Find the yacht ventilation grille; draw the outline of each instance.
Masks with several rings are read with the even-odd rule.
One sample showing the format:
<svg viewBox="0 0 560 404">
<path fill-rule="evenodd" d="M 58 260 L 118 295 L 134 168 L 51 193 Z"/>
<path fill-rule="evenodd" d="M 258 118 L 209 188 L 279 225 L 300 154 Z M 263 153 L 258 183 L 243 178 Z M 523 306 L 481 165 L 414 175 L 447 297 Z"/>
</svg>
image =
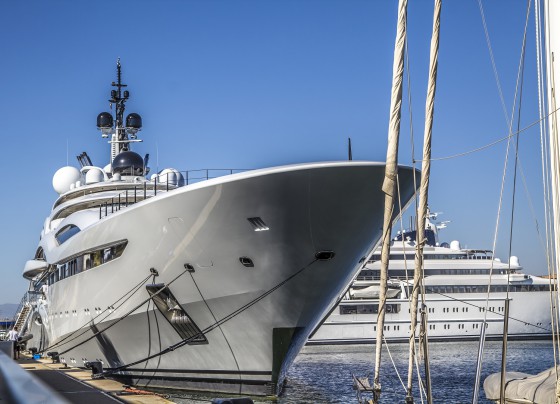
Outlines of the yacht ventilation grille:
<svg viewBox="0 0 560 404">
<path fill-rule="evenodd" d="M 255 217 L 246 219 L 250 222 L 254 229 L 254 231 L 265 231 L 269 230 L 269 228 L 263 220 L 259 217 Z"/>
</svg>

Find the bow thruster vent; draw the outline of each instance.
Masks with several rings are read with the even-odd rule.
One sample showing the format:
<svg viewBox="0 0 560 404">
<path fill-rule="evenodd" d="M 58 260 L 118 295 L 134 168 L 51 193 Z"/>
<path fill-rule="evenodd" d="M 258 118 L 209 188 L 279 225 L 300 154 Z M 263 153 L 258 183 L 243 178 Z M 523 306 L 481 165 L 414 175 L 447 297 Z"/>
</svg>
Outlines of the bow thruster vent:
<svg viewBox="0 0 560 404">
<path fill-rule="evenodd" d="M 263 220 L 259 217 L 255 217 L 246 219 L 250 222 L 254 229 L 254 231 L 265 231 L 269 230 L 269 228 Z"/>
<path fill-rule="evenodd" d="M 333 251 L 320 251 L 315 254 L 315 258 L 318 260 L 324 261 L 332 259 L 335 255 L 335 252 Z"/>
</svg>

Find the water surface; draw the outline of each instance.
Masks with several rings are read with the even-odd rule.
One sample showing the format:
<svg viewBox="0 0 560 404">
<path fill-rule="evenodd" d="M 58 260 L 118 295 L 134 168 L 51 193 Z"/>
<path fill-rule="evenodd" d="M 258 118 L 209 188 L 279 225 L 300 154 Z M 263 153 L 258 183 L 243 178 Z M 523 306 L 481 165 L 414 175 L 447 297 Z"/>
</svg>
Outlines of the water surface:
<svg viewBox="0 0 560 404">
<path fill-rule="evenodd" d="M 289 372 L 286 387 L 283 396 L 274 401 L 279 404 L 306 403 L 357 403 L 356 394 L 352 387 L 352 373 L 362 376 L 373 373 L 375 350 L 374 345 L 349 345 L 345 346 L 315 346 L 305 347 L 296 359 Z M 434 403 L 472 403 L 478 346 L 478 342 L 445 342 L 443 343 L 431 343 L 429 347 L 430 369 Z M 408 362 L 408 344 L 388 344 L 390 357 L 386 348 L 383 351 L 380 378 L 382 389 L 381 402 L 387 404 L 404 403 L 405 390 L 399 379 L 399 374 L 406 386 Z M 553 350 L 551 341 L 511 341 L 508 346 L 507 371 L 518 371 L 536 374 L 553 366 Z M 500 371 L 502 342 L 487 342 L 484 355 L 481 381 L 490 374 Z M 209 403 L 211 399 L 220 395 L 213 396 L 189 394 L 179 395 L 173 394 L 170 399 L 180 404 Z M 414 403 L 421 403 L 417 379 L 415 379 Z M 479 403 L 490 403 L 485 397 L 481 386 Z M 255 403 L 270 403 L 272 402 L 255 398 Z M 423 362 L 419 362 L 421 374 L 424 375 Z"/>
</svg>

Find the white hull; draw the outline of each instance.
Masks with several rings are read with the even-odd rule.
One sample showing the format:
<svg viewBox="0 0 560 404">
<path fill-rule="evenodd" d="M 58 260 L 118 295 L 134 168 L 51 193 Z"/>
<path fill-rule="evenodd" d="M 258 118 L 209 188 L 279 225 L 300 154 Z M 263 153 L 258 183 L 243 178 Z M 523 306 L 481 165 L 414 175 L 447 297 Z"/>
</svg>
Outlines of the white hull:
<svg viewBox="0 0 560 404">
<path fill-rule="evenodd" d="M 484 308 L 486 304 L 486 294 L 454 294 L 452 299 L 441 297 L 427 299 L 426 304 L 429 310 L 427 335 L 430 341 L 451 341 L 476 340 L 480 339 L 481 325 L 484 319 Z M 510 294 L 510 319 L 508 327 L 508 339 L 524 339 L 551 338 L 550 313 L 545 309 L 550 307 L 550 294 L 544 292 L 516 292 Z M 313 345 L 375 343 L 377 320 L 377 314 L 331 314 L 307 343 Z M 399 306 L 399 313 L 386 313 L 384 336 L 387 342 L 408 342 L 410 329 L 409 301 L 400 299 L 388 302 Z M 503 313 L 505 293 L 493 294 L 489 302 L 489 311 L 487 315 L 488 326 L 486 332 L 486 339 L 503 339 Z M 377 300 L 362 300 L 356 304 L 377 303 Z"/>
<path fill-rule="evenodd" d="M 34 318 L 41 317 L 40 321 L 30 320 L 30 330 L 36 337 L 27 345 L 58 352 L 62 361 L 82 368 L 87 361 L 100 360 L 106 370 L 139 361 L 184 339 L 153 304 L 143 282 L 153 268 L 159 273 L 154 282 L 167 285 L 183 309 L 205 336 L 207 343 L 188 344 L 118 373 L 140 385 L 159 386 L 249 394 L 275 394 L 279 392 L 287 369 L 313 330 L 352 280 L 361 266 L 360 260 L 369 254 L 380 237 L 383 212 L 382 183 L 385 165 L 373 163 L 344 162 L 300 165 L 237 174 L 182 187 L 139 202 L 93 222 L 59 247 L 54 240 L 53 232 L 47 233 L 40 242 L 47 262 L 53 265 L 111 243 L 127 240 L 122 257 L 50 284 L 46 298 L 39 300 Z M 400 170 L 401 192 L 406 201 L 412 196 L 412 169 Z M 260 217 L 270 230 L 256 232 L 247 219 Z M 333 259 L 319 261 L 314 257 L 321 251 L 334 251 Z M 90 212 L 79 211 L 67 217 L 61 226 L 72 222 L 73 217 Z M 240 257 L 250 257 L 254 267 L 244 267 Z M 114 323 L 111 327 L 91 339 L 92 334 Z M 138 291 L 128 293 L 138 284 Z"/>
<path fill-rule="evenodd" d="M 505 309 L 506 291 L 509 290 L 510 307 L 508 331 L 508 339 L 552 338 L 552 330 L 550 318 L 550 280 L 521 273 L 522 268 L 517 257 L 511 257 L 509 264 L 494 258 L 491 251 L 462 249 L 458 241 L 438 244 L 436 224 L 427 221 L 428 246 L 424 248 L 424 285 L 426 292 L 427 336 L 432 341 L 450 341 L 479 339 L 486 311 L 487 328 L 485 336 L 489 339 L 502 339 Z M 380 266 L 380 254 L 378 249 L 364 267 L 340 303 L 312 335 L 308 344 L 341 344 L 374 343 L 376 336 Z M 408 342 L 411 322 L 409 299 L 414 269 L 415 232 L 407 231 L 392 242 L 389 266 L 389 286 L 384 331 L 384 338 L 391 342 Z"/>
</svg>

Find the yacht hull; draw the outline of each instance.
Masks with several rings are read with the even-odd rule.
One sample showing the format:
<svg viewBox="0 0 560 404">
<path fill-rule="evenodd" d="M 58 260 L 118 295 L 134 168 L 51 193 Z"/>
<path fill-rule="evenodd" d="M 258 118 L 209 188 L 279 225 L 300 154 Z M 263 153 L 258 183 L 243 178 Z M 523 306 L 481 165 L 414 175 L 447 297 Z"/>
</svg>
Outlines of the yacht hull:
<svg viewBox="0 0 560 404">
<path fill-rule="evenodd" d="M 426 303 L 428 314 L 428 327 L 427 334 L 430 341 L 452 341 L 479 340 L 487 298 L 486 294 L 467 293 L 469 294 L 454 294 L 452 298 L 439 297 L 431 299 L 429 294 Z M 550 339 L 552 335 L 550 320 L 550 291 L 531 292 L 510 292 L 510 318 L 508 326 L 508 339 L 515 340 Z M 307 344 L 312 345 L 361 344 L 374 344 L 376 337 L 377 314 L 341 314 L 342 309 L 338 307 L 311 337 Z M 385 322 L 384 339 L 389 342 L 409 342 L 410 324 L 410 302 L 406 299 L 390 299 L 387 303 L 396 309 L 386 315 Z M 505 293 L 494 293 L 488 302 L 486 340 L 503 340 L 503 335 Z M 346 306 L 379 304 L 377 300 L 364 300 L 345 301 Z"/>
<path fill-rule="evenodd" d="M 51 284 L 45 299 L 40 300 L 29 324 L 30 332 L 39 336 L 27 345 L 58 353 L 61 360 L 72 366 L 84 367 L 86 362 L 100 361 L 105 370 L 120 370 L 112 375 L 139 385 L 215 391 L 244 394 L 279 394 L 288 368 L 310 334 L 348 286 L 381 236 L 384 195 L 381 190 L 384 173 L 384 164 L 357 162 L 300 165 L 236 174 L 183 187 L 134 204 L 99 220 L 58 247 L 48 234 L 41 241 L 47 262 L 54 264 L 114 242 L 127 242 L 121 257 Z M 413 194 L 412 169 L 401 168 L 399 177 L 402 200 L 407 202 Z M 158 306 L 154 293 L 168 303 L 167 310 Z M 185 333 L 177 323 L 187 323 L 191 331 Z"/>
</svg>

